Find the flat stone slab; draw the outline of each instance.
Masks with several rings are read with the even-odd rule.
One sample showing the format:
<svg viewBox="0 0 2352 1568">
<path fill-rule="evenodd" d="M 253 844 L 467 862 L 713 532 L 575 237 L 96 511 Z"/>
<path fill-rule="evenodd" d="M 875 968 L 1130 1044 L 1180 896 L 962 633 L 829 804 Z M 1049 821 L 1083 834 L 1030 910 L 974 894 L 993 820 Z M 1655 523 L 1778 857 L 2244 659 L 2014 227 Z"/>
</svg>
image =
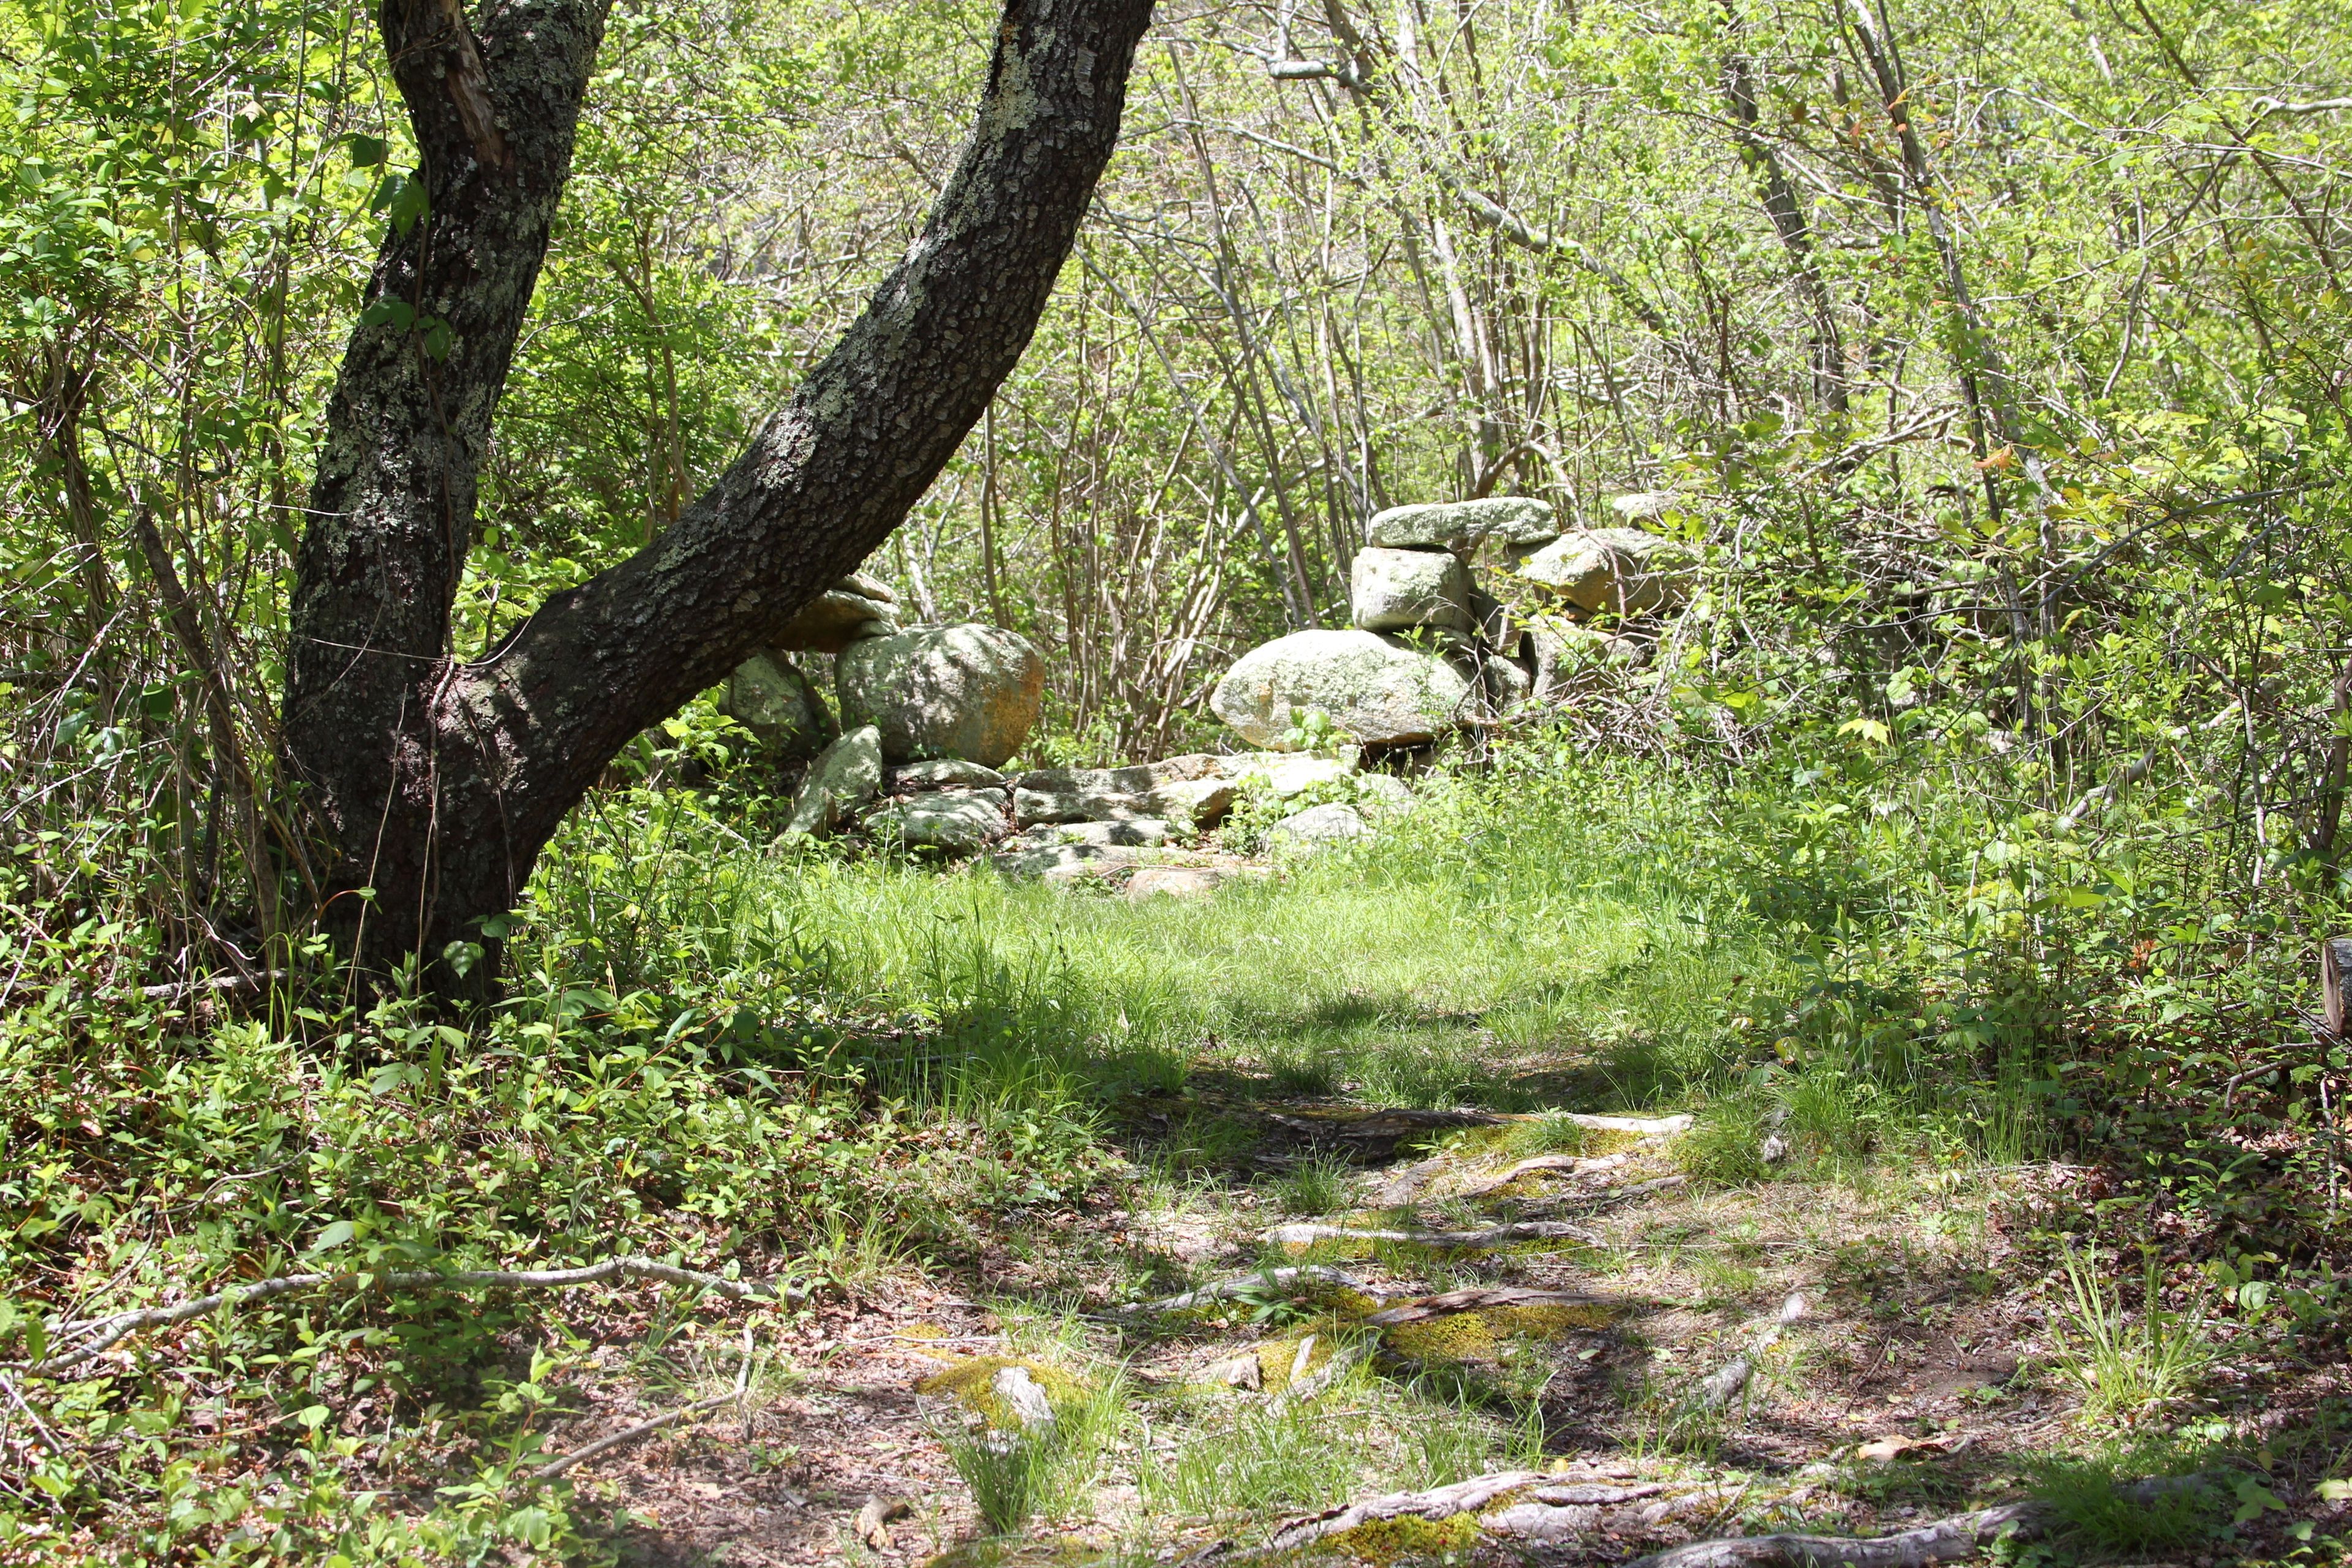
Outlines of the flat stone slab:
<svg viewBox="0 0 2352 1568">
<path fill-rule="evenodd" d="M 1411 550 L 1442 550 L 1466 556 L 1490 542 L 1514 551 L 1545 543 L 1560 536 L 1551 508 L 1542 500 L 1512 497 L 1445 503 L 1426 503 L 1392 508 L 1375 515 L 1368 525 L 1367 541 L 1372 547 Z"/>
</svg>

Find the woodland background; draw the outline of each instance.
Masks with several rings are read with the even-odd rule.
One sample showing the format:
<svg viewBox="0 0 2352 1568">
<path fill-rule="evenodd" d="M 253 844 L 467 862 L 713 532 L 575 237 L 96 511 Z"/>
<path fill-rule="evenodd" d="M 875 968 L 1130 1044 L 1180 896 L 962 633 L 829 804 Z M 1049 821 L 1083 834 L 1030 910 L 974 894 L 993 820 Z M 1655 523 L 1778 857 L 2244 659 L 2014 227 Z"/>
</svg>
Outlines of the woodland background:
<svg viewBox="0 0 2352 1568">
<path fill-rule="evenodd" d="M 1168 1 L 1139 60 L 1123 142 L 1035 342 L 961 456 L 870 567 L 924 620 L 992 620 L 1034 637 L 1053 671 L 1040 762 L 1138 761 L 1213 742 L 1204 694 L 1241 650 L 1291 628 L 1345 625 L 1347 564 L 1371 511 L 1400 502 L 1520 492 L 1596 526 L 1625 492 L 1673 490 L 1665 524 L 1706 550 L 1706 590 L 1650 659 L 1464 765 L 1463 898 L 1506 900 L 1572 837 L 1679 866 L 1772 942 L 1781 966 L 1725 1004 L 1721 1050 L 1622 1079 L 1632 1100 L 1697 1094 L 1750 1127 L 1832 1061 L 1847 1085 L 1808 1114 L 1825 1160 L 1938 1128 L 1985 1157 L 2077 1159 L 2230 1289 L 2259 1275 L 2334 1321 L 2346 1053 L 2312 1015 L 2314 944 L 2345 921 L 2339 845 L 2351 736 L 2352 15 L 2332 0 L 1512 0 L 1357 7 Z M 273 728 L 287 587 L 324 397 L 382 226 L 414 210 L 404 135 L 367 15 L 314 0 L 18 0 L 0 24 L 0 1080 L 11 1084 L 0 1203 L 15 1239 L 0 1289 L 31 1302 L 69 1278 L 173 1278 L 128 1251 L 134 1204 L 267 1163 L 250 1127 L 142 1131 L 159 1094 L 310 1106 L 318 1048 L 394 1100 L 509 1026 L 361 1001 L 300 923 L 260 940 L 254 881 L 276 878 Z M 985 4 L 624 3 L 615 8 L 552 251 L 505 402 L 460 611 L 460 651 L 490 648 L 531 606 L 656 536 L 856 314 L 950 168 L 995 15 Z M 545 1039 L 594 1056 L 616 1039 L 791 1053 L 868 1009 L 968 1024 L 1001 974 L 978 958 L 894 970 L 805 908 L 762 926 L 718 897 L 694 847 L 748 844 L 773 804 L 708 698 L 652 735 L 542 868 L 513 972 Z M 410 1235 L 390 1207 L 353 1230 L 352 1175 L 326 1164 L 307 1207 L 280 1194 L 197 1250 Z M 781 1235 L 840 1205 L 841 1167 L 799 1142 L 800 1172 Z M 126 1449 L 56 1493 L 81 1510 L 169 1467 Z"/>
</svg>

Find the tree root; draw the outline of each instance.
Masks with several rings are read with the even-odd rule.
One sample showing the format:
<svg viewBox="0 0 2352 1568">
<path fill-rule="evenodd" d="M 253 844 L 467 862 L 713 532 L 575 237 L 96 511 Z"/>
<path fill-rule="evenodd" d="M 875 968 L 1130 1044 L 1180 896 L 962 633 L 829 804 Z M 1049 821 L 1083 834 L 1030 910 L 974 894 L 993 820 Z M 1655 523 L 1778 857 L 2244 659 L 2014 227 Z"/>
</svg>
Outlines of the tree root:
<svg viewBox="0 0 2352 1568">
<path fill-rule="evenodd" d="M 1388 1328 L 1437 1317 L 1494 1308 L 1553 1305 L 1594 1305 L 1600 1299 L 1584 1293 L 1516 1287 L 1474 1287 L 1414 1300 L 1368 1316 L 1362 1321 L 1369 1327 Z"/>
<path fill-rule="evenodd" d="M 2045 1505 L 2025 1502 L 1991 1508 L 1946 1519 L 1883 1537 L 1840 1537 L 1787 1533 L 1695 1542 L 1640 1559 L 1627 1568 L 1755 1568 L 1759 1565 L 1784 1565 L 1788 1568 L 1901 1568 L 1964 1559 L 1990 1545 L 2007 1531 L 2028 1541 L 2045 1531 L 2053 1514 Z"/>
<path fill-rule="evenodd" d="M 629 1255 L 579 1268 L 539 1270 L 398 1271 L 373 1274 L 354 1271 L 303 1273 L 265 1279 L 169 1307 L 143 1309 L 64 1323 L 51 1331 L 56 1340 L 91 1334 L 90 1342 L 16 1370 L 26 1375 L 54 1378 L 92 1361 L 131 1333 L 181 1323 L 229 1308 L 302 1291 L 341 1286 L 362 1289 L 408 1290 L 441 1289 L 562 1288 L 595 1283 L 623 1275 L 698 1286 L 734 1299 L 780 1300 L 794 1306 L 808 1299 L 807 1289 L 734 1279 Z"/>
<path fill-rule="evenodd" d="M 1304 1265 L 1276 1268 L 1153 1300 L 1115 1307 L 1092 1316 L 1102 1318 L 1126 1318 L 1188 1310 L 1245 1296 L 1254 1289 L 1267 1285 L 1292 1285 L 1307 1281 L 1318 1282 L 1360 1291 L 1367 1289 L 1363 1283 L 1341 1269 L 1321 1265 Z"/>
<path fill-rule="evenodd" d="M 1293 1223 L 1276 1226 L 1265 1233 L 1265 1240 L 1280 1245 L 1299 1246 L 1328 1240 L 1403 1243 L 1452 1251 L 1492 1249 L 1530 1240 L 1567 1239 L 1597 1246 L 1597 1237 L 1581 1227 L 1554 1221 L 1529 1221 L 1500 1225 L 1477 1230 L 1454 1231 L 1360 1229 L 1318 1223 Z"/>
</svg>

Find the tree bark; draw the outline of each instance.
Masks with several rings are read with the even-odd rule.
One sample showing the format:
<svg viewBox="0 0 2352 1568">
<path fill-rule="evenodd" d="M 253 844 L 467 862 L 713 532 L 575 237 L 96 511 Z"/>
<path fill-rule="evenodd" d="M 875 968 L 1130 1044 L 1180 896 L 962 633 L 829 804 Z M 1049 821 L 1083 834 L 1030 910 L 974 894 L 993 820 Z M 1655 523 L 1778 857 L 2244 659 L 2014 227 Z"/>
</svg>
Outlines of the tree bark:
<svg viewBox="0 0 2352 1568">
<path fill-rule="evenodd" d="M 415 956 L 438 990 L 477 990 L 496 969 L 498 941 L 483 921 L 511 908 L 547 838 L 625 742 L 724 674 L 887 537 L 956 450 L 1029 342 L 1116 140 L 1128 75 L 1150 0 L 1007 0 L 971 136 L 919 237 L 840 342 L 719 479 L 640 553 L 541 607 L 480 661 L 452 658 L 449 616 L 474 527 L 476 476 L 543 255 L 609 0 L 488 0 L 469 26 L 457 0 L 383 0 L 382 30 L 420 148 L 425 211 L 387 235 L 334 394 L 295 584 L 284 741 L 290 774 L 327 843 L 326 919 L 371 969 Z"/>
</svg>

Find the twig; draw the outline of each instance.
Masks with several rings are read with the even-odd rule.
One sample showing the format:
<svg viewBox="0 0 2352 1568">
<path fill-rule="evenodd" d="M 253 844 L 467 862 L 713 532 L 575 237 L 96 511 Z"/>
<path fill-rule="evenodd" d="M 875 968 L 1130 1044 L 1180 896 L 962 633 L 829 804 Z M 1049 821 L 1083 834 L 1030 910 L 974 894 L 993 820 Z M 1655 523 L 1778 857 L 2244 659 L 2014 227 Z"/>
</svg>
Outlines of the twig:
<svg viewBox="0 0 2352 1568">
<path fill-rule="evenodd" d="M 96 1335 L 89 1344 L 19 1369 L 27 1375 L 52 1377 L 94 1359 L 132 1332 L 181 1323 L 234 1306 L 339 1284 L 383 1289 L 559 1288 L 596 1283 L 623 1274 L 696 1286 L 735 1299 L 778 1299 L 795 1306 L 808 1298 L 806 1287 L 776 1287 L 766 1282 L 734 1280 L 631 1255 L 574 1268 L 541 1270 L 398 1271 L 377 1275 L 353 1271 L 306 1273 L 268 1279 L 165 1308 L 144 1309 L 60 1325 L 52 1337 Z"/>
<path fill-rule="evenodd" d="M 749 1323 L 744 1327 L 742 1356 L 735 1386 L 729 1394 L 711 1396 L 614 1433 L 536 1468 L 532 1473 L 535 1479 L 551 1479 L 577 1465 L 695 1415 L 743 1400 L 753 1360 L 753 1342 Z"/>
<path fill-rule="evenodd" d="M 9 1399 L 26 1417 L 43 1443 L 54 1454 L 62 1456 L 66 1450 L 22 1395 L 11 1379 L 0 1374 L 0 1390 L 5 1390 Z"/>
</svg>

